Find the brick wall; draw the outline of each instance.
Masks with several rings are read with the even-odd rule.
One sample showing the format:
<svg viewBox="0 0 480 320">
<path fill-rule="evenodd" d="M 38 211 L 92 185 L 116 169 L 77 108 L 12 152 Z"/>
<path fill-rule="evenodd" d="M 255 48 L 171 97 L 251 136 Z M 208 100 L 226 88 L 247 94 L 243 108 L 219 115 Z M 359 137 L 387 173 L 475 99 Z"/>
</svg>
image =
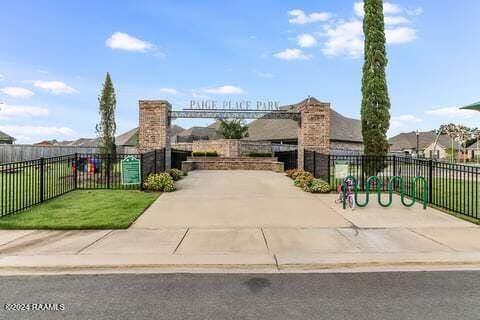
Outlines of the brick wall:
<svg viewBox="0 0 480 320">
<path fill-rule="evenodd" d="M 145 152 L 157 149 L 165 149 L 166 170 L 170 168 L 171 158 L 171 151 L 168 130 L 169 132 L 169 111 L 171 110 L 171 106 L 168 101 L 160 100 L 139 100 L 139 152 Z"/>
<path fill-rule="evenodd" d="M 328 154 L 330 150 L 330 104 L 316 101 L 312 103 L 308 101 L 298 107 L 299 111 L 301 114 L 301 124 L 298 130 L 298 168 L 304 168 L 304 151 L 307 150 L 316 151 L 322 153 Z"/>
<path fill-rule="evenodd" d="M 192 151 L 216 151 L 220 156 L 225 157 L 235 157 L 246 156 L 252 152 L 272 152 L 272 147 L 271 143 L 267 142 L 255 141 L 248 141 L 232 139 L 220 139 L 218 140 L 200 140 L 192 142 Z"/>
</svg>

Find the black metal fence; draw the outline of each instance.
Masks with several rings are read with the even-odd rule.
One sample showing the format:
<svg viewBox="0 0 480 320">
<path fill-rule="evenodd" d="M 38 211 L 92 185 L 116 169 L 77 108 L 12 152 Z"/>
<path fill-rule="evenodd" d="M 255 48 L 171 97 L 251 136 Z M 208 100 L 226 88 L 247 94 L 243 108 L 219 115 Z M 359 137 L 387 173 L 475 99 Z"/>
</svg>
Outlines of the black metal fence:
<svg viewBox="0 0 480 320">
<path fill-rule="evenodd" d="M 77 189 L 138 189 L 142 185 L 125 185 L 121 183 L 120 161 L 129 156 L 135 157 L 141 161 L 141 182 L 151 173 L 157 173 L 165 170 L 165 155 L 164 150 L 156 150 L 142 154 L 116 154 L 115 156 L 99 154 L 76 154 L 19 162 L 0 164 L 0 217 L 23 210 L 35 205 Z"/>
<path fill-rule="evenodd" d="M 324 179 L 330 183 L 334 189 L 338 187 L 342 180 L 335 178 L 335 164 L 337 160 L 344 161 L 349 164 L 349 174 L 356 178 L 360 189 L 364 191 L 369 170 L 367 166 L 377 168 L 376 175 L 381 179 L 383 192 L 389 189 L 389 181 L 392 176 L 401 176 L 405 183 L 404 193 L 412 197 L 414 188 L 413 179 L 417 176 L 422 176 L 426 179 L 428 186 L 428 200 L 430 204 L 443 209 L 477 219 L 480 218 L 478 211 L 480 198 L 479 185 L 480 167 L 457 164 L 446 163 L 429 159 L 417 159 L 409 157 L 392 155 L 381 157 L 377 157 L 358 155 L 325 155 L 312 151 L 306 151 L 304 157 L 304 169 L 312 173 L 315 177 Z M 394 184 L 395 192 L 399 192 L 399 184 Z M 422 194 L 415 195 L 420 199 Z"/>
<path fill-rule="evenodd" d="M 192 151 L 188 151 L 182 150 L 172 149 L 171 152 L 171 166 L 172 168 L 181 169 L 181 166 L 182 162 L 187 160 L 187 156 L 188 157 L 192 155 Z"/>
<path fill-rule="evenodd" d="M 274 156 L 277 157 L 279 162 L 283 162 L 284 164 L 284 169 L 287 170 L 296 169 L 298 165 L 298 151 L 296 150 L 291 150 L 287 151 L 278 151 L 274 152 Z"/>
</svg>

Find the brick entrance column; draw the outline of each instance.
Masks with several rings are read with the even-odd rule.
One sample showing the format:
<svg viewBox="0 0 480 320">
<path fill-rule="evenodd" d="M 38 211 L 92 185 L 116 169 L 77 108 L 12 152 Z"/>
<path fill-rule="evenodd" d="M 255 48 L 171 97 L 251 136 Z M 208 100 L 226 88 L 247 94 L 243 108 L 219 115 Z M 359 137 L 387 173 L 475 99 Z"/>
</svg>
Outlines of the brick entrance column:
<svg viewBox="0 0 480 320">
<path fill-rule="evenodd" d="M 298 168 L 304 168 L 304 151 L 307 150 L 315 151 L 328 154 L 330 150 L 330 103 L 321 102 L 313 98 L 307 100 L 297 108 L 300 113 L 300 125 L 298 131 Z"/>
<path fill-rule="evenodd" d="M 165 148 L 165 167 L 167 171 L 171 166 L 171 149 L 169 133 L 170 122 L 169 115 L 169 111 L 171 110 L 171 106 L 169 102 L 164 100 L 139 100 L 139 152 L 145 152 L 157 149 L 161 149 Z"/>
</svg>

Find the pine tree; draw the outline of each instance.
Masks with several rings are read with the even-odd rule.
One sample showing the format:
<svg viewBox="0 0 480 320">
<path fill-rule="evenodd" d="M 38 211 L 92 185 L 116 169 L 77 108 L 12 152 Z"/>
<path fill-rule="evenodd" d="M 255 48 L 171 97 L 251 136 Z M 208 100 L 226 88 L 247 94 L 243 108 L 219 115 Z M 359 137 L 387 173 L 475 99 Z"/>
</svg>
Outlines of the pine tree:
<svg viewBox="0 0 480 320">
<path fill-rule="evenodd" d="M 365 13 L 363 23 L 363 28 L 365 39 L 364 44 L 364 60 L 362 84 L 362 101 L 361 114 L 362 130 L 365 152 L 366 156 L 383 156 L 387 154 L 389 146 L 386 134 L 389 127 L 390 115 L 389 111 L 390 107 L 390 103 L 386 78 L 387 55 L 385 45 L 386 40 L 384 29 L 383 0 L 364 0 L 364 9 Z M 377 167 L 367 170 L 372 173 L 381 169 Z"/>
<path fill-rule="evenodd" d="M 116 98 L 114 86 L 109 73 L 107 72 L 102 91 L 99 97 L 99 106 L 100 122 L 96 125 L 96 130 L 100 140 L 100 149 L 102 154 L 110 155 L 115 158 L 116 150 L 115 139 L 116 125 L 115 120 Z"/>
</svg>

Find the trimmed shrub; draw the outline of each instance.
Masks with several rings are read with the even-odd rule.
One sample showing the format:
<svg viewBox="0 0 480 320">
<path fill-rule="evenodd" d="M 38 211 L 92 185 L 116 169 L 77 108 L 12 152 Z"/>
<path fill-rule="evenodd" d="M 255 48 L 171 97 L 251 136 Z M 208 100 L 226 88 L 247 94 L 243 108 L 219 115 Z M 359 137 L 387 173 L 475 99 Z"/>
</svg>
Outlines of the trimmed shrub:
<svg viewBox="0 0 480 320">
<path fill-rule="evenodd" d="M 303 189 L 304 187 L 308 185 L 315 179 L 313 175 L 311 173 L 303 171 L 304 172 L 299 173 L 294 180 L 294 185 Z"/>
<path fill-rule="evenodd" d="M 173 169 L 168 170 L 168 174 L 171 176 L 174 181 L 177 181 L 181 179 L 183 175 L 183 172 L 180 170 L 175 168 L 171 168 Z"/>
<path fill-rule="evenodd" d="M 273 157 L 273 154 L 270 152 L 250 152 L 248 155 L 248 157 Z"/>
<path fill-rule="evenodd" d="M 310 184 L 306 185 L 303 189 L 304 191 L 314 193 L 327 193 L 331 191 L 331 187 L 328 183 L 321 179 L 313 179 Z"/>
<path fill-rule="evenodd" d="M 150 174 L 147 178 L 143 184 L 144 189 L 147 190 L 152 191 L 156 191 L 171 192 L 176 190 L 174 181 L 170 175 L 171 174 L 165 173 L 161 173 L 157 174 Z"/>
<path fill-rule="evenodd" d="M 297 169 L 294 173 L 293 171 L 291 178 L 295 180 L 299 174 L 300 175 L 310 173 L 301 169 Z"/>
<path fill-rule="evenodd" d="M 297 172 L 299 170 L 295 169 L 290 169 L 285 172 L 285 173 L 287 177 L 292 178 L 293 174 Z"/>
<path fill-rule="evenodd" d="M 203 157 L 207 156 L 208 157 L 217 157 L 218 155 L 219 154 L 215 151 L 194 151 L 196 152 L 192 152 L 192 156 Z"/>
</svg>

